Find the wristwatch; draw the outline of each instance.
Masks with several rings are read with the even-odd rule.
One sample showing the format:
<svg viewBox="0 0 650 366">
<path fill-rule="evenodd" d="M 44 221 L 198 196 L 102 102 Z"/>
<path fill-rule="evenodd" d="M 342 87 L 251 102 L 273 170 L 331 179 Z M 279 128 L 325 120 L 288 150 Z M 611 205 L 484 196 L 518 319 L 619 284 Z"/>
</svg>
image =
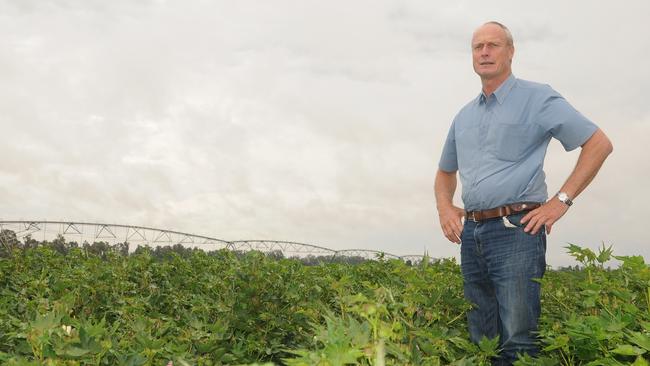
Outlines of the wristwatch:
<svg viewBox="0 0 650 366">
<path fill-rule="evenodd" d="M 574 203 L 573 202 L 565 192 L 558 192 L 557 195 L 558 199 L 562 202 L 568 206 L 570 206 Z"/>
</svg>

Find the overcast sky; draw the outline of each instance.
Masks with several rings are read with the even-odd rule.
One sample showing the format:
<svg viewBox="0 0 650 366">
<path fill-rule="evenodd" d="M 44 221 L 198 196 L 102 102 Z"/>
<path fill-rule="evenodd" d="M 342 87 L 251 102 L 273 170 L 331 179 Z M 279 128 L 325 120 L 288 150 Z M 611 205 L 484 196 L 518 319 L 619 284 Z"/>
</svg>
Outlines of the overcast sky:
<svg viewBox="0 0 650 366">
<path fill-rule="evenodd" d="M 613 244 L 616 254 L 650 256 L 650 246 L 645 232 L 650 204 L 648 192 L 650 119 L 650 44 L 647 0 L 618 2 L 568 1 L 525 2 L 521 1 L 246 1 L 53 1 L 0 0 L 0 169 L 0 219 L 89 221 L 147 226 L 211 236 L 227 240 L 262 239 L 297 241 L 338 249 L 359 248 L 382 250 L 399 255 L 428 253 L 435 257 L 458 257 L 459 247 L 445 240 L 439 227 L 432 186 L 444 138 L 457 110 L 480 92 L 480 81 L 471 68 L 470 38 L 474 29 L 485 21 L 496 20 L 510 26 L 517 46 L 512 70 L 517 77 L 550 84 L 580 111 L 601 127 L 614 143 L 614 152 L 595 180 L 556 225 L 548 239 L 547 261 L 554 266 L 574 263 L 563 247 L 570 243 L 591 247 Z M 567 154 L 556 140 L 549 147 L 545 168 L 549 190 L 554 193 L 570 173 L 580 149 Z"/>
</svg>

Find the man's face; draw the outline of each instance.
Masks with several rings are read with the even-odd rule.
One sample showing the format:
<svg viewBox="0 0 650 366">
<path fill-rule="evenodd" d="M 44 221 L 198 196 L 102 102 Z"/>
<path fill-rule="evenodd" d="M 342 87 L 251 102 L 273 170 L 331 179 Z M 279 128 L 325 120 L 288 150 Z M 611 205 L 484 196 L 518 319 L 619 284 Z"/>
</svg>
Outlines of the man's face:
<svg viewBox="0 0 650 366">
<path fill-rule="evenodd" d="M 511 71 L 511 61 L 514 54 L 514 47 L 508 43 L 505 31 L 495 24 L 486 24 L 477 29 L 474 34 L 472 40 L 473 67 L 476 73 L 483 79 L 507 78 Z"/>
</svg>

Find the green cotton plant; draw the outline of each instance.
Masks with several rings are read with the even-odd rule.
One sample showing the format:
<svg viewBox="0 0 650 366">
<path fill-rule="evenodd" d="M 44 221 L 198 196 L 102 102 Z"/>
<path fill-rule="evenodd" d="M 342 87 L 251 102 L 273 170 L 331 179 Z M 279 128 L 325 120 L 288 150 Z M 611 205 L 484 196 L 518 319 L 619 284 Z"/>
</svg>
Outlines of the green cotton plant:
<svg viewBox="0 0 650 366">
<path fill-rule="evenodd" d="M 484 340 L 478 345 L 472 344 L 467 340 L 465 330 L 449 329 L 447 325 L 456 323 L 457 314 L 448 319 L 434 318 L 424 313 L 418 313 L 410 302 L 409 292 L 402 292 L 402 287 L 389 288 L 382 285 L 354 295 L 342 295 L 333 309 L 341 309 L 339 315 L 329 312 L 325 317 L 326 327 L 316 324 L 317 334 L 321 334 L 311 348 L 292 351 L 300 357 L 284 360 L 291 365 L 326 365 L 335 364 L 329 351 L 334 350 L 349 357 L 357 357 L 355 361 L 347 360 L 350 364 L 369 365 L 444 364 L 489 364 L 489 359 L 497 354 L 498 340 Z M 369 333 L 364 337 L 351 337 L 359 329 L 366 329 Z M 411 268 L 398 266 L 391 269 L 394 274 Z M 421 323 L 416 320 L 422 316 L 430 318 L 426 323 Z M 426 328 L 422 328 L 416 324 L 426 324 Z"/>
<path fill-rule="evenodd" d="M 295 350 L 289 352 L 299 357 L 283 359 L 284 363 L 289 366 L 309 366 L 313 365 L 326 366 L 341 366 L 351 364 L 359 364 L 360 360 L 367 356 L 365 351 L 371 344 L 370 328 L 368 324 L 359 322 L 353 318 L 344 319 L 335 317 L 332 313 L 325 315 L 325 325 L 315 325 L 315 333 L 313 341 L 317 348 L 316 350 L 301 349 Z"/>
<path fill-rule="evenodd" d="M 63 332 L 59 329 L 61 324 L 61 318 L 62 316 L 52 311 L 42 315 L 37 313 L 32 321 L 29 322 L 25 330 L 25 338 L 30 347 L 33 354 L 36 360 L 43 362 L 45 358 L 51 357 L 55 355 L 53 344 L 57 339 L 61 337 Z"/>
<path fill-rule="evenodd" d="M 399 337 L 402 327 L 401 323 L 389 320 L 387 307 L 384 302 L 390 295 L 385 288 L 377 288 L 373 300 L 362 294 L 344 296 L 340 299 L 343 316 L 338 316 L 329 310 L 325 310 L 325 325 L 315 324 L 316 334 L 314 338 L 315 351 L 305 349 L 290 351 L 299 357 L 284 360 L 287 365 L 299 366 L 304 365 L 322 365 L 333 366 L 353 364 L 374 365 L 382 366 L 387 364 L 387 355 L 399 360 L 399 349 L 392 349 L 392 341 Z"/>
<path fill-rule="evenodd" d="M 373 361 L 373 365 L 384 366 L 386 363 L 386 342 L 397 338 L 402 327 L 400 322 L 390 322 L 389 312 L 385 303 L 388 300 L 394 302 L 392 295 L 386 288 L 381 287 L 374 290 L 374 301 L 371 301 L 363 295 L 349 296 L 344 298 L 347 307 L 351 313 L 361 317 L 370 326 L 372 338 L 366 356 Z"/>
<path fill-rule="evenodd" d="M 129 255 L 105 245 L 76 247 L 58 241 L 55 248 L 42 244 L 14 248 L 11 257 L 0 257 L 0 365 L 166 365 L 171 361 L 175 365 L 487 365 L 498 352 L 498 339 L 486 339 L 476 345 L 470 342 L 466 327 L 466 315 L 471 306 L 463 299 L 461 267 L 453 260 L 428 261 L 411 266 L 396 260 L 367 261 L 354 264 L 313 260 L 307 266 L 296 260 L 255 253 L 238 253 L 224 250 L 211 252 L 175 247 L 165 249 L 139 248 Z M 547 271 L 542 283 L 542 312 L 538 336 L 542 351 L 538 357 L 521 357 L 518 365 L 646 365 L 650 357 L 650 269 L 641 256 L 616 257 L 611 246 L 593 250 L 572 245 L 568 248 L 580 266 Z M 612 258 L 621 262 L 617 269 L 609 266 Z"/>
<path fill-rule="evenodd" d="M 67 360 L 88 365 L 96 365 L 109 364 L 104 362 L 106 353 L 112 348 L 113 342 L 111 338 L 116 329 L 107 328 L 104 320 L 97 323 L 72 319 L 53 310 L 45 314 L 36 314 L 34 320 L 26 324 L 24 336 L 31 349 L 31 353 L 36 361 L 43 363 L 47 363 L 57 359 L 62 361 Z"/>
<path fill-rule="evenodd" d="M 622 364 L 644 364 L 649 356 L 645 337 L 650 329 L 645 328 L 648 318 L 647 282 L 643 278 L 648 275 L 648 267 L 638 258 L 617 257 L 612 254 L 612 247 L 602 246 L 597 253 L 585 248 L 571 245 L 566 249 L 582 264 L 583 268 L 560 271 L 549 271 L 542 281 L 543 295 L 542 316 L 540 320 L 540 339 L 543 345 L 543 356 L 539 358 L 547 363 L 553 358 L 559 365 L 590 364 L 597 365 Z M 613 258 L 623 261 L 619 268 L 612 269 L 605 266 Z"/>
</svg>

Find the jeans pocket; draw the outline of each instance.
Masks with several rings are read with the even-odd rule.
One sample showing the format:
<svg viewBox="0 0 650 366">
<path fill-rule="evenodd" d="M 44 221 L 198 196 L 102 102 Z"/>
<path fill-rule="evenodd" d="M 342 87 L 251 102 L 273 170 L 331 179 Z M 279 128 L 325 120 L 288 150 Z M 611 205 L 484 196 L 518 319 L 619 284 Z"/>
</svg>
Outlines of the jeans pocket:
<svg viewBox="0 0 650 366">
<path fill-rule="evenodd" d="M 504 225 L 507 228 L 523 228 L 524 226 L 521 222 L 521 220 L 525 215 L 528 212 L 525 212 L 521 213 L 517 213 L 506 216 L 503 217 Z"/>
<path fill-rule="evenodd" d="M 503 216 L 502 219 L 505 227 L 508 228 L 517 228 L 517 226 L 512 223 L 508 218 L 507 216 Z"/>
</svg>

